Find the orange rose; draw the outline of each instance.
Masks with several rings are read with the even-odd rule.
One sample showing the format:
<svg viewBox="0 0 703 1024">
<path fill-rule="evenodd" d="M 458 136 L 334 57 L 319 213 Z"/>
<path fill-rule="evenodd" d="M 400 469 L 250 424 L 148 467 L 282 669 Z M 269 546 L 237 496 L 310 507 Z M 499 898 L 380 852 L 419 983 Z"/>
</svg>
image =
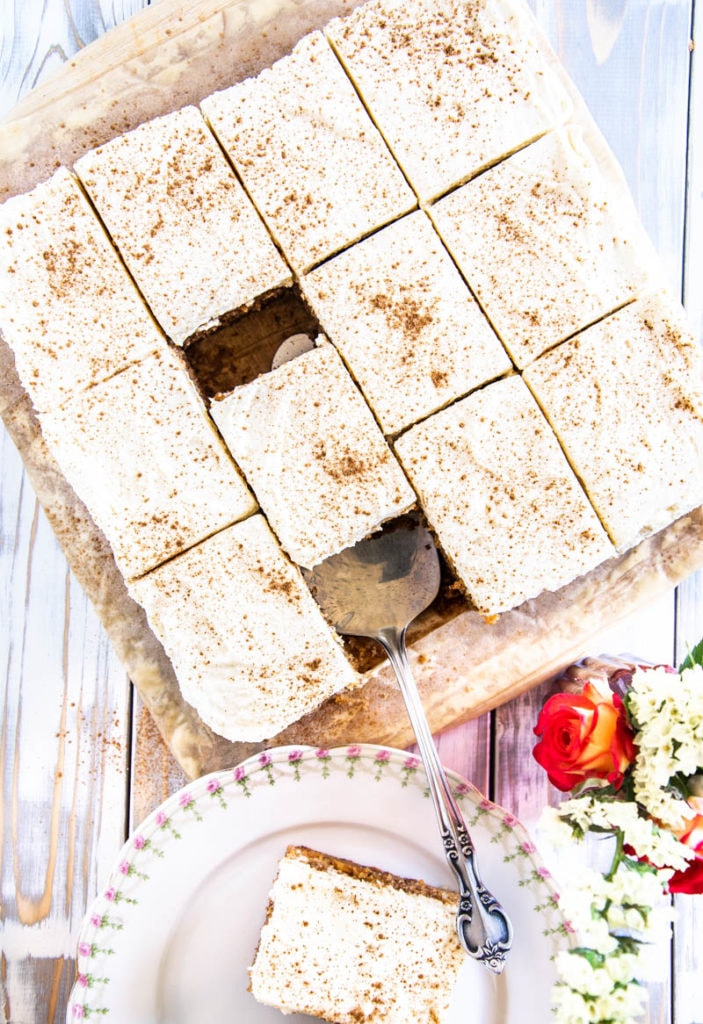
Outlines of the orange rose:
<svg viewBox="0 0 703 1024">
<path fill-rule="evenodd" d="M 678 836 L 679 840 L 686 846 L 695 851 L 696 856 L 688 865 L 686 869 L 675 873 L 668 883 L 669 892 L 678 893 L 698 894 L 703 893 L 703 798 L 692 798 L 688 801 L 699 812 L 692 818 L 687 820 L 685 829 Z"/>
<path fill-rule="evenodd" d="M 535 759 L 547 772 L 550 782 L 565 793 L 590 778 L 607 779 L 616 789 L 622 785 L 625 771 L 635 759 L 634 732 L 628 721 L 622 700 L 615 694 L 604 695 L 588 681 L 580 694 L 557 694 L 548 699 L 539 716 L 534 732 L 540 739 L 533 752 Z"/>
</svg>

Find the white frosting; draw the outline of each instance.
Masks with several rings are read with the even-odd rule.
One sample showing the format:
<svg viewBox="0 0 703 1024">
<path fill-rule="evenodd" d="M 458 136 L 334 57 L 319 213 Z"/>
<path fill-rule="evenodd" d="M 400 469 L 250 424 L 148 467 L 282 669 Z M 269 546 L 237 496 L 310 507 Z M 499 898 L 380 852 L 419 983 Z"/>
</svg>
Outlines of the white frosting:
<svg viewBox="0 0 703 1024">
<path fill-rule="evenodd" d="M 196 107 L 187 107 L 168 115 L 156 118 L 84 155 L 75 167 L 152 311 L 168 336 L 179 345 L 200 329 L 208 329 L 219 316 L 242 307 L 261 294 L 290 281 L 290 273 L 250 201 Z"/>
<path fill-rule="evenodd" d="M 627 548 L 703 502 L 703 381 L 699 348 L 689 329 L 679 303 L 661 293 L 628 306 L 537 360 L 523 375 L 555 428 L 566 452 L 616 546 Z"/>
<path fill-rule="evenodd" d="M 242 187 L 196 107 L 155 119 L 85 155 L 76 167 L 151 308 L 174 343 L 211 328 L 297 274 L 305 296 L 337 347 L 324 343 L 212 404 L 213 415 L 285 550 L 301 566 L 312 566 L 415 505 L 417 496 L 384 437 L 401 433 L 395 447 L 447 556 L 479 608 L 491 614 L 568 582 L 615 551 L 552 432 L 519 377 L 487 384 L 514 364 L 524 372 L 616 546 L 626 547 L 703 501 L 699 481 L 703 450 L 700 363 L 677 306 L 660 297 L 611 312 L 641 294 L 662 271 L 609 156 L 603 161 L 598 134 L 573 127 L 553 129 L 570 111 L 551 53 L 538 42 L 531 17 L 517 0 L 374 0 L 302 39 L 293 52 L 257 76 L 207 98 L 201 106 L 244 182 Z M 183 692 L 216 731 L 236 740 L 268 738 L 355 677 L 333 635 L 259 516 L 228 530 L 258 506 L 215 430 L 181 357 L 168 345 L 75 177 L 62 168 L 47 183 L 0 206 L 0 325 L 60 469 L 106 535 L 127 580 L 149 573 L 132 587 L 172 658 Z"/>
<path fill-rule="evenodd" d="M 565 457 L 556 438 L 520 376 L 512 376 L 484 388 L 411 429 L 396 442 L 395 449 L 419 495 L 421 504 L 445 552 L 478 608 L 489 615 L 505 611 L 546 590 L 554 590 L 588 571 L 615 552 Z"/>
<path fill-rule="evenodd" d="M 283 555 L 263 516 L 256 515 L 215 535 L 130 585 L 131 594 L 145 608 L 151 627 L 162 642 L 174 666 L 184 698 L 195 708 L 202 719 L 217 733 L 233 741 L 269 739 L 338 690 L 357 679 L 332 629 L 327 625 L 296 568 Z"/>
<path fill-rule="evenodd" d="M 432 206 L 431 214 L 440 233 L 517 365 L 522 368 L 541 353 L 629 300 L 650 283 L 656 260 L 644 230 L 620 191 L 614 192 L 576 127 L 549 134 Z"/>
<path fill-rule="evenodd" d="M 260 74 L 204 100 L 201 106 L 269 227 L 296 270 L 304 270 L 412 208 L 416 200 L 321 32 L 306 35 L 291 53 Z"/>
<path fill-rule="evenodd" d="M 507 354 L 467 288 L 425 214 L 418 211 L 385 228 L 308 274 L 301 282 L 304 294 L 359 384 L 385 433 L 391 436 L 512 367 Z"/>
<path fill-rule="evenodd" d="M 371 0 L 343 19 L 333 21 L 326 30 L 405 173 L 421 199 L 427 202 L 565 120 L 571 109 L 571 101 L 536 38 L 534 21 L 523 5 L 505 1 L 487 3 L 483 0 Z"/>
<path fill-rule="evenodd" d="M 64 474 L 107 537 L 120 568 L 127 579 L 137 576 L 221 528 L 252 513 L 257 505 L 216 432 L 179 353 L 168 349 L 143 360 L 40 417 L 43 433 Z"/>
<path fill-rule="evenodd" d="M 341 1024 L 357 1024 L 361 1020 L 373 1024 L 441 1024 L 445 1020 L 458 969 L 465 956 L 456 936 L 456 904 L 376 882 L 356 878 L 336 870 L 311 867 L 303 857 L 289 855 L 281 861 L 272 892 L 272 914 L 262 930 L 255 963 L 250 972 L 252 993 L 257 1000 L 287 1012 L 301 1012 Z"/>
<path fill-rule="evenodd" d="M 0 321 L 5 339 L 14 351 L 17 371 L 37 410 L 48 410 L 166 344 L 72 174 L 61 168 L 53 177 L 29 193 L 7 200 L 0 208 Z"/>
<path fill-rule="evenodd" d="M 211 413 L 237 464 L 241 467 L 282 546 L 297 564 L 310 568 L 327 557 L 355 543 L 385 521 L 408 510 L 415 502 L 414 494 L 364 400 L 348 374 L 335 348 L 325 341 L 321 345 L 211 403 Z"/>
</svg>

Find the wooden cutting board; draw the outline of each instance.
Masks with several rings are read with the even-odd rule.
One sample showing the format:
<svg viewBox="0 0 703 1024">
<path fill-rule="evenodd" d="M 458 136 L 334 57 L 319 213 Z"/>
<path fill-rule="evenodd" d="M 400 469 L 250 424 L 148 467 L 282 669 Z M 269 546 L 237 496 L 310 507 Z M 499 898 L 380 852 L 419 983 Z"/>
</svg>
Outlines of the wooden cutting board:
<svg viewBox="0 0 703 1024">
<path fill-rule="evenodd" d="M 88 47 L 47 83 L 30 94 L 0 127 L 0 199 L 30 189 L 61 164 L 71 165 L 84 151 L 154 116 L 171 111 L 258 71 L 286 52 L 306 32 L 354 6 L 352 0 L 315 0 L 293 4 L 278 0 L 190 0 L 161 0 Z M 588 650 L 590 638 L 619 617 L 632 612 L 703 565 L 703 507 L 555 594 L 545 594 L 491 623 L 468 610 L 415 643 L 411 650 L 431 726 L 435 731 L 480 714 L 524 692 Z M 264 744 L 233 744 L 213 734 L 182 699 L 171 667 L 138 606 L 130 600 L 106 542 L 48 453 L 29 401 L 16 376 L 11 352 L 0 336 L 0 411 L 71 567 L 97 609 L 114 646 L 180 764 L 190 777 L 238 762 Z M 269 741 L 330 746 L 363 740 L 404 746 L 412 740 L 403 704 L 391 674 L 383 667 L 370 671 L 361 687 L 332 698 L 316 712 Z M 605 172 L 616 179 L 629 203 L 621 173 L 578 96 L 574 93 L 575 109 Z"/>
</svg>

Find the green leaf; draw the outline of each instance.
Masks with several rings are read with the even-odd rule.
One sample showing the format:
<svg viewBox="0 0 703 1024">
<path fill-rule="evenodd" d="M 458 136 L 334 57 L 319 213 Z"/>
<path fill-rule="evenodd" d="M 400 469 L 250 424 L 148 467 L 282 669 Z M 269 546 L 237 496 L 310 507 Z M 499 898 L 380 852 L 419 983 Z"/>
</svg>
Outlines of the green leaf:
<svg viewBox="0 0 703 1024">
<path fill-rule="evenodd" d="M 689 651 L 686 657 L 679 667 L 679 672 L 692 667 L 696 665 L 703 666 L 703 638 L 693 649 Z"/>
<path fill-rule="evenodd" d="M 605 962 L 605 956 L 602 954 L 592 949 L 585 947 L 577 947 L 571 950 L 572 954 L 582 956 L 595 969 L 603 966 Z"/>
</svg>

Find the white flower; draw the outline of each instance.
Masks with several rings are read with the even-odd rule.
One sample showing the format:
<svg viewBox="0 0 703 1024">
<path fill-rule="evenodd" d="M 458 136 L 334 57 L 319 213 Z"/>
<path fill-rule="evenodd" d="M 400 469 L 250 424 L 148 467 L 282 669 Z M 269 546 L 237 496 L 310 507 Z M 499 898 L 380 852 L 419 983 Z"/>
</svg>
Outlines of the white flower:
<svg viewBox="0 0 703 1024">
<path fill-rule="evenodd" d="M 641 932 L 646 926 L 646 919 L 645 915 L 641 909 L 634 907 L 627 907 L 617 904 L 613 904 L 607 909 L 606 918 L 610 930 L 615 933 L 622 932 Z"/>
<path fill-rule="evenodd" d="M 667 827 L 676 830 L 682 829 L 691 812 L 685 801 L 667 788 L 671 779 L 678 775 L 693 776 L 703 764 L 703 667 L 696 666 L 677 675 L 663 669 L 647 670 L 638 669 L 634 672 L 627 700 L 628 707 L 638 729 L 635 738 L 638 751 L 633 772 L 636 797 L 649 813 Z"/>
<path fill-rule="evenodd" d="M 640 958 L 636 955 L 619 951 L 614 955 L 607 958 L 604 965 L 605 969 L 611 977 L 613 984 L 622 984 L 631 982 L 633 978 L 637 976 Z"/>
<path fill-rule="evenodd" d="M 634 982 L 623 987 L 614 988 L 612 992 L 596 1001 L 596 1010 L 597 1016 L 588 1018 L 586 1020 L 605 1021 L 631 1022 L 641 1014 L 647 1002 L 648 996 L 647 991 L 641 986 Z"/>
<path fill-rule="evenodd" d="M 602 966 L 594 967 L 585 956 L 576 951 L 569 950 L 559 952 L 556 961 L 557 971 L 561 980 L 575 991 L 587 996 L 601 996 L 610 992 L 613 987 L 613 980 L 608 971 Z"/>
<path fill-rule="evenodd" d="M 635 850 L 639 858 L 646 860 L 657 867 L 667 867 L 676 870 L 684 869 L 694 852 L 685 848 L 671 832 L 661 830 L 654 822 L 641 816 L 638 805 L 631 801 L 599 800 L 588 794 L 561 803 L 559 810 L 564 817 L 575 822 L 580 829 L 595 827 L 614 832 L 619 830 L 623 833 L 626 844 Z"/>
<path fill-rule="evenodd" d="M 555 984 L 553 991 L 554 1019 L 559 1024 L 582 1024 L 589 1020 L 588 1013 L 588 1003 L 583 996 L 564 984 Z"/>
<path fill-rule="evenodd" d="M 564 848 L 573 844 L 573 832 L 571 827 L 564 819 L 559 809 L 547 805 L 543 810 L 540 816 L 537 829 L 541 840 L 548 845 L 558 849 Z"/>
<path fill-rule="evenodd" d="M 660 874 L 653 871 L 619 870 L 611 881 L 608 891 L 611 899 L 625 904 L 651 907 L 662 902 L 663 879 Z"/>
<path fill-rule="evenodd" d="M 618 940 L 610 931 L 607 920 L 601 917 L 597 917 L 590 922 L 588 927 L 582 929 L 579 933 L 585 946 L 606 957 L 611 955 L 618 949 Z"/>
<path fill-rule="evenodd" d="M 607 785 L 583 787 L 581 794 L 544 811 L 539 828 L 559 850 L 560 863 L 571 876 L 569 885 L 561 892 L 561 907 L 577 934 L 578 948 L 560 952 L 556 958 L 558 981 L 554 987 L 554 1012 L 556 1024 L 633 1024 L 643 1013 L 648 993 L 638 980 L 654 978 L 662 966 L 661 948 L 670 938 L 674 909 L 665 889 L 673 871 L 684 869 L 694 852 L 679 842 L 674 832 L 684 827 L 686 819 L 698 811 L 678 790 L 682 782 L 703 799 L 703 666 L 698 666 L 678 674 L 663 669 L 635 670 L 626 699 L 626 707 L 636 730 L 637 755 L 632 770 L 634 800 L 625 798 L 632 790 L 625 787 L 617 794 Z M 607 857 L 607 865 L 596 870 L 582 862 L 573 870 L 575 838 L 592 864 Z M 608 842 L 596 846 L 580 841 L 591 836 L 607 837 Z"/>
</svg>

